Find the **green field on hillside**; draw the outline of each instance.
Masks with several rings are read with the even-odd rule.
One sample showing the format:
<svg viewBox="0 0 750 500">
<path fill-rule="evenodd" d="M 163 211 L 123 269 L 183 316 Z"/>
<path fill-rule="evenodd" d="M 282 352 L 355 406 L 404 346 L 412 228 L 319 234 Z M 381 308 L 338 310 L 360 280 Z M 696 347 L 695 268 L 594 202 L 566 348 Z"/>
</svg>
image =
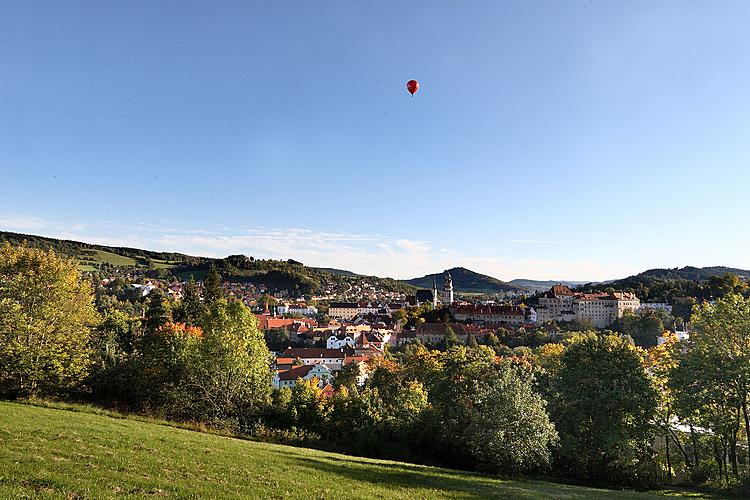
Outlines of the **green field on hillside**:
<svg viewBox="0 0 750 500">
<path fill-rule="evenodd" d="M 179 498 L 418 498 L 664 498 L 654 494 L 602 490 L 537 481 L 508 480 L 437 468 L 387 461 L 365 459 L 299 448 L 255 442 L 186 430 L 153 422 L 76 411 L 0 402 L 0 498 L 93 498 L 158 496 Z"/>
<path fill-rule="evenodd" d="M 78 255 L 79 263 L 79 268 L 83 271 L 92 271 L 96 269 L 93 264 L 100 264 L 104 263 L 116 266 L 125 267 L 139 266 L 144 267 L 149 267 L 149 258 L 138 259 L 121 255 L 107 251 L 92 249 L 85 249 Z M 169 268 L 174 267 L 176 263 L 161 259 L 151 259 L 154 268 Z"/>
</svg>

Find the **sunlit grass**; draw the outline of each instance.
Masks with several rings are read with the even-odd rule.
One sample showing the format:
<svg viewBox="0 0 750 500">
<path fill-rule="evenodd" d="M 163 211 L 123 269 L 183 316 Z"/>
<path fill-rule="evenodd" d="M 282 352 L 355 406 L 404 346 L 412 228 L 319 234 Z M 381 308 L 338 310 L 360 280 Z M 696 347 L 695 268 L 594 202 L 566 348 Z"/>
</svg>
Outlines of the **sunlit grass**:
<svg viewBox="0 0 750 500">
<path fill-rule="evenodd" d="M 437 468 L 388 461 L 365 459 L 307 449 L 255 442 L 177 428 L 156 420 L 129 418 L 93 407 L 54 404 L 51 408 L 0 401 L 0 498 L 49 497 L 57 498 L 143 496 L 222 498 L 606 498 L 653 498 L 655 494 L 603 490 L 538 481 L 510 480 Z"/>
</svg>

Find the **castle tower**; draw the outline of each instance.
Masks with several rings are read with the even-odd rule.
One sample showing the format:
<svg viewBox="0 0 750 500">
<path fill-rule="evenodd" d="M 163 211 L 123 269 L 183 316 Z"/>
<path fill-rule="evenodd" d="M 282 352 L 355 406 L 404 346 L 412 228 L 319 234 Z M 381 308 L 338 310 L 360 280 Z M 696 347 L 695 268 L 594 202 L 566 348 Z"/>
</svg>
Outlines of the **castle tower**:
<svg viewBox="0 0 750 500">
<path fill-rule="evenodd" d="M 447 270 L 444 278 L 444 282 L 442 294 L 442 304 L 450 306 L 453 302 L 453 289 L 452 278 L 449 272 Z"/>
<path fill-rule="evenodd" d="M 439 299 L 438 291 L 437 286 L 436 279 L 437 278 L 433 277 L 432 296 L 432 301 L 433 309 L 437 307 Z"/>
</svg>

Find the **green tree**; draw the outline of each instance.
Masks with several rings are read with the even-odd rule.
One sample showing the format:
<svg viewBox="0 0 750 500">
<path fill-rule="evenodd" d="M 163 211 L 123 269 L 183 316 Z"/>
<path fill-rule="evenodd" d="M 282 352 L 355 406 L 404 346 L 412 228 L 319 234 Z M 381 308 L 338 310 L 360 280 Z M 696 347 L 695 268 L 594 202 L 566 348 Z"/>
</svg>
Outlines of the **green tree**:
<svg viewBox="0 0 750 500">
<path fill-rule="evenodd" d="M 343 387 L 351 388 L 357 386 L 357 379 L 360 374 L 360 367 L 359 363 L 353 362 L 342 367 L 336 374 L 334 381 L 334 385 L 337 389 Z"/>
<path fill-rule="evenodd" d="M 203 333 L 188 370 L 187 391 L 193 398 L 193 414 L 204 415 L 207 420 L 224 422 L 236 420 L 239 425 L 246 425 L 259 414 L 270 401 L 271 387 L 270 355 L 262 333 L 258 330 L 255 318 L 248 308 L 239 301 L 226 302 L 222 299 L 212 305 L 203 322 Z"/>
<path fill-rule="evenodd" d="M 454 330 L 450 326 L 446 326 L 443 337 L 443 342 L 446 349 L 449 349 L 456 346 L 460 345 L 460 342 Z"/>
<path fill-rule="evenodd" d="M 561 358 L 550 407 L 552 416 L 561 440 L 561 465 L 569 475 L 612 482 L 632 482 L 649 481 L 650 446 L 653 430 L 651 422 L 656 411 L 657 396 L 644 367 L 644 360 L 640 350 L 619 336 L 587 334 L 579 336 L 576 341 L 566 348 Z"/>
<path fill-rule="evenodd" d="M 738 294 L 729 293 L 712 304 L 708 302 L 696 307 L 692 315 L 693 330 L 687 350 L 680 359 L 678 365 L 671 375 L 671 383 L 684 418 L 701 421 L 723 437 L 722 447 L 727 446 L 735 473 L 737 469 L 736 437 L 740 426 L 744 427 L 747 440 L 750 445 L 750 417 L 748 400 L 750 396 L 750 300 Z"/>
<path fill-rule="evenodd" d="M 203 295 L 206 306 L 210 307 L 220 299 L 224 298 L 224 291 L 222 285 L 222 278 L 215 266 L 212 263 L 203 281 Z"/>
<path fill-rule="evenodd" d="M 181 306 L 182 316 L 181 320 L 190 325 L 199 326 L 205 313 L 205 308 L 201 299 L 199 291 L 193 276 L 191 275 L 187 283 L 184 288 Z"/>
<path fill-rule="evenodd" d="M 546 403 L 538 394 L 533 391 L 532 384 L 511 367 L 504 367 L 489 384 L 481 385 L 475 396 L 474 415 L 467 431 L 469 444 L 480 468 L 494 472 L 511 473 L 525 473 L 548 469 L 551 463 L 551 448 L 556 444 L 558 437 L 546 411 Z"/>
<path fill-rule="evenodd" d="M 83 380 L 90 366 L 90 348 L 91 328 L 99 319 L 93 304 L 92 290 L 89 281 L 81 279 L 75 261 L 62 258 L 51 251 L 43 251 L 22 245 L 14 247 L 5 242 L 0 248 L 0 391 L 10 396 L 28 396 L 59 393 L 75 386 Z"/>
<path fill-rule="evenodd" d="M 172 321 L 172 317 L 171 308 L 168 300 L 164 293 L 159 288 L 155 288 L 148 294 L 148 305 L 145 316 L 145 326 L 147 333 L 152 334 L 164 325 Z"/>
</svg>

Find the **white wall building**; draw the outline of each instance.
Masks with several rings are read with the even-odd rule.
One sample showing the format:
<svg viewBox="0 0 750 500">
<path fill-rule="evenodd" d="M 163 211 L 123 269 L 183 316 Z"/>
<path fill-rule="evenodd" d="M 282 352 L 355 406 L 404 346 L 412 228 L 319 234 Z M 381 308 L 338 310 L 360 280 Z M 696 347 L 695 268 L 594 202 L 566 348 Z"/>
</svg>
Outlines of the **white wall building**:
<svg viewBox="0 0 750 500">
<path fill-rule="evenodd" d="M 314 378 L 318 378 L 320 387 L 325 386 L 332 378 L 332 371 L 324 364 L 309 365 L 297 366 L 285 371 L 276 374 L 273 379 L 274 386 L 277 388 L 290 387 L 294 387 L 298 379 L 307 380 Z"/>
<path fill-rule="evenodd" d="M 625 292 L 603 293 L 577 293 L 562 285 L 555 285 L 539 299 L 539 305 L 536 309 L 537 321 L 541 323 L 549 321 L 589 321 L 597 328 L 606 328 L 623 315 L 626 310 L 635 311 L 640 307 L 640 301 L 633 293 Z"/>
</svg>

